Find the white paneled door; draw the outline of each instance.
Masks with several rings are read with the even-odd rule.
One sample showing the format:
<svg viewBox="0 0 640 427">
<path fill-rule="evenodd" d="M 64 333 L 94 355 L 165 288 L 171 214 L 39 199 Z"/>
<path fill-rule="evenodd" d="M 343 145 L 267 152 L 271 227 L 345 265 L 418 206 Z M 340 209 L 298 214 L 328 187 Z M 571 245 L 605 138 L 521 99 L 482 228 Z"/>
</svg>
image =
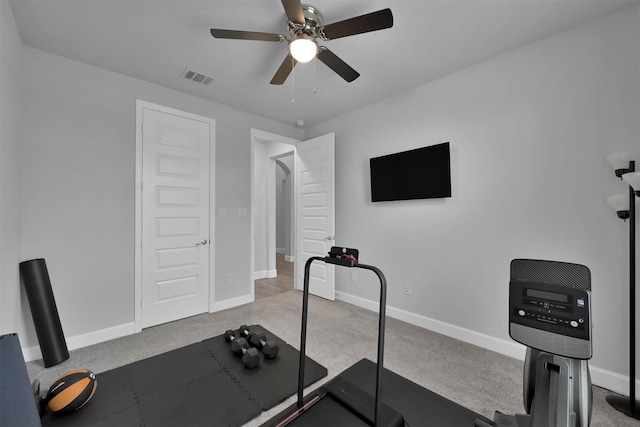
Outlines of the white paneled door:
<svg viewBox="0 0 640 427">
<path fill-rule="evenodd" d="M 209 310 L 209 292 L 211 236 L 210 229 L 210 139 L 213 131 L 211 122 L 203 121 L 150 108 L 142 108 L 142 248 L 141 324 L 143 328 L 199 314 Z"/>
<path fill-rule="evenodd" d="M 335 233 L 334 134 L 333 133 L 299 143 L 296 146 L 296 225 L 296 289 L 303 289 L 304 267 L 309 258 L 315 256 L 327 257 L 330 247 L 334 245 Z M 309 277 L 310 293 L 331 300 L 335 300 L 335 292 L 334 265 L 315 260 L 311 266 Z"/>
</svg>

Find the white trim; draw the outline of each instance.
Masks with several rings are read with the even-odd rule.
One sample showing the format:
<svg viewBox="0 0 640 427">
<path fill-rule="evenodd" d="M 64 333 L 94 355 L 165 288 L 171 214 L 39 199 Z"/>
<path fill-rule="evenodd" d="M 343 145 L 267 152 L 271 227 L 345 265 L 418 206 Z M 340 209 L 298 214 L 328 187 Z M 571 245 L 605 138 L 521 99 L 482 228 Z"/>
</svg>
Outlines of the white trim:
<svg viewBox="0 0 640 427">
<path fill-rule="evenodd" d="M 135 182 L 135 197 L 134 252 L 134 332 L 140 332 L 142 328 L 142 315 L 141 311 L 142 295 L 142 180 L 143 173 L 142 168 L 142 128 L 143 112 L 145 108 L 204 122 L 210 124 L 210 145 L 209 149 L 210 155 L 209 161 L 210 169 L 210 194 L 209 235 L 210 248 L 209 281 L 209 312 L 213 312 L 213 308 L 215 304 L 215 243 L 216 239 L 215 228 L 215 178 L 216 172 L 215 168 L 216 162 L 216 120 L 211 118 L 136 99 L 135 181 Z"/>
<path fill-rule="evenodd" d="M 209 312 L 216 312 L 232 308 L 250 303 L 254 301 L 254 298 L 252 294 L 248 294 L 238 297 L 232 298 L 225 300 L 216 302 L 213 306 L 213 309 Z"/>
<path fill-rule="evenodd" d="M 134 334 L 135 332 L 134 322 L 124 324 L 67 338 L 66 341 L 68 350 L 73 350 L 85 347 L 118 338 Z M 39 345 L 35 346 L 22 348 L 23 356 L 26 362 L 42 359 L 42 354 Z"/>
<path fill-rule="evenodd" d="M 136 333 L 142 331 L 142 316 L 141 312 L 142 294 L 142 208 L 143 203 L 142 196 L 142 178 L 143 174 L 141 165 L 142 161 L 142 140 L 143 136 L 142 127 L 143 107 L 145 103 L 140 100 L 136 100 L 136 129 L 135 152 L 135 194 L 134 198 L 135 202 L 134 209 L 134 328 Z"/>
<path fill-rule="evenodd" d="M 590 365 L 589 368 L 592 379 L 592 383 L 608 390 L 627 396 L 629 395 L 629 377 L 627 376 Z M 640 382 L 637 378 L 635 383 L 636 395 L 640 395 Z"/>
<path fill-rule="evenodd" d="M 387 316 L 449 336 L 520 360 L 524 360 L 524 346 L 492 337 L 392 307 L 387 307 Z M 67 338 L 67 346 L 69 350 L 73 350 L 130 335 L 136 333 L 134 322 L 116 326 Z M 625 395 L 629 392 L 628 385 L 629 377 L 594 366 L 589 366 L 593 384 L 611 391 Z M 378 304 L 374 302 L 349 294 L 338 292 L 335 299 L 366 309 L 377 312 Z M 221 311 L 253 302 L 253 298 L 250 294 L 214 303 L 210 312 Z M 43 358 L 39 346 L 21 348 L 25 363 Z M 640 381 L 636 380 L 636 394 L 640 394 Z"/>
<path fill-rule="evenodd" d="M 520 344 L 508 341 L 423 316 L 393 307 L 387 306 L 386 313 L 388 317 L 394 318 L 441 334 L 465 342 L 520 360 L 524 360 L 526 347 Z M 593 384 L 620 394 L 627 395 L 629 391 L 629 377 L 591 365 L 589 365 Z M 377 313 L 379 307 L 378 303 L 356 296 L 342 292 L 336 292 L 336 299 Z M 636 380 L 636 393 L 640 395 L 640 381 Z"/>
<path fill-rule="evenodd" d="M 273 278 L 277 277 L 277 270 L 260 270 L 262 271 L 257 271 L 253 273 L 253 280 L 257 280 L 267 278 Z"/>
<path fill-rule="evenodd" d="M 284 259 L 285 259 L 286 262 L 295 262 L 295 256 L 291 255 L 285 255 Z"/>
<path fill-rule="evenodd" d="M 506 355 L 517 359 L 524 360 L 526 350 L 525 346 L 517 343 L 504 340 L 453 325 L 393 307 L 387 306 L 386 311 L 387 316 L 439 333 L 443 335 Z M 336 299 L 349 303 L 362 308 L 377 312 L 379 307 L 378 302 L 374 302 L 363 298 L 341 292 L 336 292 Z"/>
</svg>

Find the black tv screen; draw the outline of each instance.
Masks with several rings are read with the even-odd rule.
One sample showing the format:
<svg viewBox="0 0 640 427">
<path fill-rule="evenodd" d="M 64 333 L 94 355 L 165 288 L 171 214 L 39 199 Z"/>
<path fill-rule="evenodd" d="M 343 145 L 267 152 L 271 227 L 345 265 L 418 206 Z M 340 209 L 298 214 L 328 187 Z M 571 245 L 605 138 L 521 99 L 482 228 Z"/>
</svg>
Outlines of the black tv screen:
<svg viewBox="0 0 640 427">
<path fill-rule="evenodd" d="M 370 159 L 371 186 L 372 202 L 451 197 L 450 153 L 449 142 L 406 151 Z"/>
</svg>

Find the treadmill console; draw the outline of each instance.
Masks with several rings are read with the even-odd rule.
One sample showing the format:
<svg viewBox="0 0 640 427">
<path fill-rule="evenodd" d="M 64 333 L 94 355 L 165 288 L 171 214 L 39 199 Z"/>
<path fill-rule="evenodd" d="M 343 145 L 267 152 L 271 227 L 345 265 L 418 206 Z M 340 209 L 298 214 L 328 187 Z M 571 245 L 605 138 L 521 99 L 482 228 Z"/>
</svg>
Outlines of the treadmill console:
<svg viewBox="0 0 640 427">
<path fill-rule="evenodd" d="M 516 280 L 512 278 L 510 285 L 509 307 L 510 335 L 514 340 L 541 351 L 577 359 L 590 359 L 592 355 L 591 334 L 591 292 L 585 289 L 573 288 L 555 284 Z"/>
</svg>

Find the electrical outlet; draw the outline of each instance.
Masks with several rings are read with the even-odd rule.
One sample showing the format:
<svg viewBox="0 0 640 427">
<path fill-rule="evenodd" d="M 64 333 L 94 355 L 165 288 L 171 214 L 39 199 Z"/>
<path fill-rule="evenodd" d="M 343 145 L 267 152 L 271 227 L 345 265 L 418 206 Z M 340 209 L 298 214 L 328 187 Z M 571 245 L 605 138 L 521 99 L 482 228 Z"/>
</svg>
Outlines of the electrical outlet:
<svg viewBox="0 0 640 427">
<path fill-rule="evenodd" d="M 353 271 L 351 273 L 351 281 L 356 282 L 357 280 L 357 272 Z"/>
<path fill-rule="evenodd" d="M 227 274 L 226 282 L 227 284 L 231 284 L 233 280 L 232 275 L 233 274 Z"/>
<path fill-rule="evenodd" d="M 408 283 L 405 283 L 404 286 L 404 294 L 410 296 L 412 295 L 412 284 Z"/>
<path fill-rule="evenodd" d="M 238 217 L 246 217 L 247 214 L 246 209 L 247 208 L 238 208 L 237 215 L 238 213 Z"/>
<path fill-rule="evenodd" d="M 225 217 L 226 215 L 226 209 L 224 208 L 220 208 L 219 212 L 219 216 L 221 217 Z"/>
</svg>

